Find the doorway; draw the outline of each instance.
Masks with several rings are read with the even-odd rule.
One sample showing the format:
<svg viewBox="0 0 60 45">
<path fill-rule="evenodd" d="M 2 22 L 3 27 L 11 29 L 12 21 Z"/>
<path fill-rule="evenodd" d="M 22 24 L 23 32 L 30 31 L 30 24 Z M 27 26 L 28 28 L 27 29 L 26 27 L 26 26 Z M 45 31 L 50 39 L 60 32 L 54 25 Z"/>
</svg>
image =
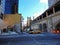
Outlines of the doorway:
<svg viewBox="0 0 60 45">
<path fill-rule="evenodd" d="M 46 32 L 47 32 L 47 24 L 45 23 L 43 23 L 43 31 Z"/>
<path fill-rule="evenodd" d="M 58 30 L 60 30 L 60 21 L 56 26 L 55 28 Z"/>
</svg>

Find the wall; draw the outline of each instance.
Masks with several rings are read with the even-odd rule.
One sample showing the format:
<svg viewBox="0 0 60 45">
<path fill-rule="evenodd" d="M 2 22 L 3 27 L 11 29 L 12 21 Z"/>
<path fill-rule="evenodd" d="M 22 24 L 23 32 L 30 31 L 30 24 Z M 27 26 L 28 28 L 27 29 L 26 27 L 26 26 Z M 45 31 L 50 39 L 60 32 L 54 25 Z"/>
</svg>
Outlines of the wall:
<svg viewBox="0 0 60 45">
<path fill-rule="evenodd" d="M 6 14 L 5 16 L 4 14 L 4 19 L 3 19 L 6 24 L 8 25 L 12 25 L 16 23 L 20 23 L 21 22 L 20 18 L 21 20 L 21 15 L 17 14 Z"/>
<path fill-rule="evenodd" d="M 39 25 L 42 24 L 42 32 L 43 31 L 46 29 L 43 29 L 44 26 L 43 25 L 44 23 L 47 24 L 47 32 L 51 32 L 54 28 L 55 30 L 55 26 L 60 22 L 60 11 L 56 13 L 51 15 L 50 16 L 40 20 L 41 21 L 38 21 L 35 23 L 31 25 L 32 30 L 33 29 L 35 29 L 39 28 Z M 38 24 L 38 25 L 37 26 L 37 24 Z"/>
<path fill-rule="evenodd" d="M 21 31 L 21 25 L 22 24 L 18 23 L 14 25 L 14 31 L 16 31 L 18 33 L 22 32 Z"/>
</svg>

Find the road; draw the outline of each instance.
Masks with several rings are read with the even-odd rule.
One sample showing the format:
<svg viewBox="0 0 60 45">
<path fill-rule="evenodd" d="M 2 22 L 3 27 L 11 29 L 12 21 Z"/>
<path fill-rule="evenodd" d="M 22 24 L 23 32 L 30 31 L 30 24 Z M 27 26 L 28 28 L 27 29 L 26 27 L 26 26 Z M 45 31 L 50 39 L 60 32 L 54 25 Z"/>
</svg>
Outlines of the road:
<svg viewBox="0 0 60 45">
<path fill-rule="evenodd" d="M 22 33 L 24 34 L 12 35 L 4 35 L 6 36 L 0 35 L 0 45 L 60 45 L 60 34 L 55 34 L 57 35 L 53 34 L 28 34 Z"/>
</svg>

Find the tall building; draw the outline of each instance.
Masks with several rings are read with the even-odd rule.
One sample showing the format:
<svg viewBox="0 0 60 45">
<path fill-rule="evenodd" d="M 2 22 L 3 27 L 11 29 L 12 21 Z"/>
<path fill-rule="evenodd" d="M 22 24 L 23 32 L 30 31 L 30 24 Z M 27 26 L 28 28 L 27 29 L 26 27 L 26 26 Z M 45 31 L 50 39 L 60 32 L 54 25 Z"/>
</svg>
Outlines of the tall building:
<svg viewBox="0 0 60 45">
<path fill-rule="evenodd" d="M 1 5 L 0 6 L 0 10 L 1 8 L 0 13 L 0 18 L 4 23 L 5 25 L 6 23 L 7 27 L 2 29 L 0 28 L 0 32 L 4 32 L 8 31 L 9 32 L 10 31 L 21 32 L 22 26 L 22 15 L 20 14 L 18 14 L 18 0 L 0 0 Z M 2 26 L 1 25 L 0 26 L 1 28 Z M 3 23 L 0 23 L 1 24 Z"/>
<path fill-rule="evenodd" d="M 48 6 L 50 7 L 59 1 L 60 1 L 60 0 L 48 0 Z"/>
<path fill-rule="evenodd" d="M 18 14 L 18 0 L 0 0 L 1 5 L 2 9 L 1 7 L 1 13 L 4 14 L 13 14 L 17 12 Z"/>
<path fill-rule="evenodd" d="M 31 17 L 27 17 L 27 26 L 29 27 L 31 24 Z"/>
</svg>

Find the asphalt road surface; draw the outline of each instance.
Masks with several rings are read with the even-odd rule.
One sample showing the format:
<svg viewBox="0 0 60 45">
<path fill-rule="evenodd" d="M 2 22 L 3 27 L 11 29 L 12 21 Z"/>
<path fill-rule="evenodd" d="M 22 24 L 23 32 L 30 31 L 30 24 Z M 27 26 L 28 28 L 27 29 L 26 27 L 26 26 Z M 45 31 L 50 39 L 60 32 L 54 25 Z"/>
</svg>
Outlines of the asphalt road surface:
<svg viewBox="0 0 60 45">
<path fill-rule="evenodd" d="M 5 35 L 0 35 L 0 45 L 60 45 L 60 35 L 56 35 L 50 34 L 52 35 L 48 34 L 20 34 L 16 35 L 7 35 L 3 36 Z"/>
</svg>

